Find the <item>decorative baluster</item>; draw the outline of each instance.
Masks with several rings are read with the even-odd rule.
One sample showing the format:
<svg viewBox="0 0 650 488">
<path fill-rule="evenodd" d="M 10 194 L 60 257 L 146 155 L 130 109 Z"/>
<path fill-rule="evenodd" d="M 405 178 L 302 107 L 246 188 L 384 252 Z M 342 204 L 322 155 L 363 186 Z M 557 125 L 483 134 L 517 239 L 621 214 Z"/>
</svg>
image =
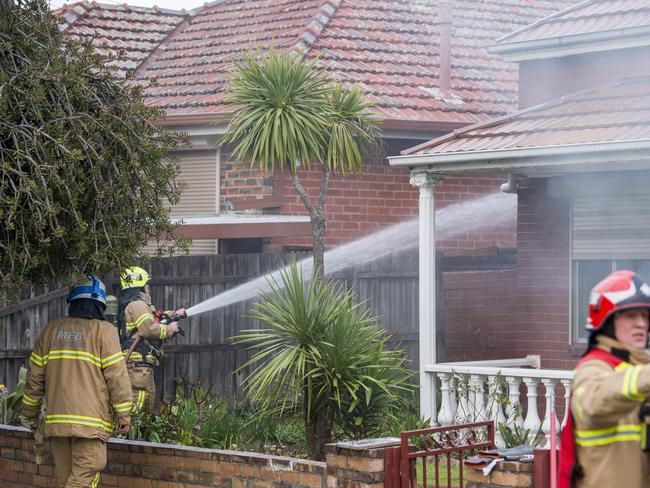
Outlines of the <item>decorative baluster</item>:
<svg viewBox="0 0 650 488">
<path fill-rule="evenodd" d="M 450 425 L 453 423 L 455 410 L 452 406 L 450 395 L 451 390 L 451 375 L 448 373 L 439 373 L 438 376 L 441 383 L 441 404 L 437 419 L 437 423 L 442 426 Z"/>
<path fill-rule="evenodd" d="M 498 426 L 505 423 L 505 417 L 501 403 L 503 396 L 501 381 L 501 376 L 490 375 L 488 378 L 488 414 L 488 418 L 494 420 L 495 432 L 495 444 L 497 448 L 505 448 L 505 443 Z"/>
<path fill-rule="evenodd" d="M 564 388 L 565 407 L 564 416 L 561 426 L 562 430 L 568 422 L 569 414 L 569 402 L 571 391 L 572 380 L 568 379 L 562 379 L 561 382 Z"/>
<path fill-rule="evenodd" d="M 473 418 L 471 414 L 471 409 L 469 399 L 469 386 L 466 375 L 461 375 L 456 373 L 455 377 L 458 382 L 456 390 L 457 403 L 457 407 L 455 419 L 455 422 L 459 424 L 472 422 Z"/>
<path fill-rule="evenodd" d="M 529 429 L 531 435 L 535 435 L 540 427 L 541 423 L 538 412 L 537 403 L 537 387 L 538 381 L 536 378 L 524 377 L 523 381 L 526 385 L 527 389 L 527 398 L 528 406 L 525 419 L 523 425 L 524 429 Z"/>
<path fill-rule="evenodd" d="M 542 424 L 542 432 L 544 433 L 545 437 L 544 441 L 542 445 L 545 446 L 549 445 L 550 440 L 551 424 L 550 420 L 551 418 L 551 411 L 555 410 L 555 386 L 558 382 L 556 380 L 548 378 L 543 378 L 542 382 L 545 388 L 545 396 L 546 400 L 544 420 Z M 556 418 L 556 426 L 555 432 L 559 432 L 559 425 Z"/>
<path fill-rule="evenodd" d="M 484 384 L 485 378 L 481 375 L 471 375 L 469 384 L 470 388 L 470 399 L 472 408 L 471 413 L 473 418 L 472 421 L 478 422 L 486 420 L 488 418 L 485 405 Z"/>
<path fill-rule="evenodd" d="M 509 403 L 506 410 L 507 418 L 507 424 L 512 427 L 516 425 L 522 428 L 523 424 L 523 414 L 519 400 L 520 396 L 520 386 L 521 380 L 517 377 L 509 376 L 505 378 L 508 385 L 508 395 Z"/>
</svg>

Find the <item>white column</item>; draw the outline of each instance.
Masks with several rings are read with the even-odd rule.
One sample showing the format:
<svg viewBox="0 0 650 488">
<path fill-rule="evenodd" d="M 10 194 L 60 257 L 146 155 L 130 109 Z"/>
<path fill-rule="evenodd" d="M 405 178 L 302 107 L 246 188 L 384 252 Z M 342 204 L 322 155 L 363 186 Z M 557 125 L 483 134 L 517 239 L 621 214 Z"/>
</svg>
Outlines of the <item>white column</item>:
<svg viewBox="0 0 650 488">
<path fill-rule="evenodd" d="M 562 379 L 561 382 L 564 388 L 565 409 L 564 416 L 563 420 L 561 424 L 561 430 L 565 427 L 568 421 L 570 413 L 569 408 L 569 402 L 571 394 L 571 390 L 572 380 L 566 379 Z"/>
<path fill-rule="evenodd" d="M 447 373 L 439 373 L 438 376 L 441 382 L 441 405 L 439 414 L 437 418 L 438 419 L 432 418 L 433 422 L 443 426 L 450 425 L 452 424 L 455 416 L 455 409 L 452 403 L 451 394 L 452 390 L 451 385 L 451 375 Z"/>
<path fill-rule="evenodd" d="M 523 413 L 521 410 L 521 405 L 519 400 L 520 394 L 520 386 L 521 380 L 517 377 L 509 376 L 505 378 L 508 385 L 508 396 L 509 402 L 506 410 L 507 418 L 507 423 L 512 429 L 516 425 L 523 428 Z"/>
<path fill-rule="evenodd" d="M 488 378 L 488 386 L 489 390 L 488 399 L 488 418 L 494 420 L 495 432 L 495 443 L 496 447 L 501 448 L 505 447 L 505 443 L 499 429 L 499 424 L 505 424 L 506 420 L 501 403 L 503 396 L 500 380 L 501 376 L 491 375 Z"/>
<path fill-rule="evenodd" d="M 472 421 L 477 422 L 486 420 L 488 417 L 486 409 L 484 390 L 484 385 L 485 377 L 481 375 L 470 375 L 470 393 L 472 404 L 472 411 L 473 417 Z"/>
<path fill-rule="evenodd" d="M 523 380 L 527 388 L 527 410 L 523 428 L 530 430 L 531 435 L 535 435 L 540 427 L 541 423 L 538 412 L 537 403 L 537 391 L 538 379 L 536 378 L 524 377 Z"/>
<path fill-rule="evenodd" d="M 551 418 L 551 411 L 555 411 L 555 386 L 557 382 L 556 380 L 548 378 L 543 378 L 542 382 L 545 388 L 545 392 L 546 404 L 545 409 L 546 411 L 544 419 L 542 423 L 542 431 L 545 436 L 545 441 L 544 446 L 550 446 Z M 559 432 L 559 425 L 556 418 L 555 433 Z"/>
<path fill-rule="evenodd" d="M 420 191 L 419 202 L 419 341 L 420 395 L 420 414 L 423 419 L 435 419 L 436 408 L 435 399 L 435 376 L 424 371 L 425 365 L 436 363 L 436 359 L 435 288 L 435 218 L 434 187 L 438 178 L 434 174 L 427 172 L 413 172 L 410 181 L 411 185 L 418 187 Z"/>
</svg>

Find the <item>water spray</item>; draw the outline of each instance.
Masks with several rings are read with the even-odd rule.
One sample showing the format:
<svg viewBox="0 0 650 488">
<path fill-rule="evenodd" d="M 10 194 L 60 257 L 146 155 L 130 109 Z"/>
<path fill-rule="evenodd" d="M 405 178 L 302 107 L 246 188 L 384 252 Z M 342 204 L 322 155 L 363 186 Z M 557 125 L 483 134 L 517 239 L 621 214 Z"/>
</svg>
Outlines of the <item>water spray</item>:
<svg viewBox="0 0 650 488">
<path fill-rule="evenodd" d="M 452 238 L 458 234 L 516 222 L 516 196 L 503 193 L 496 193 L 445 207 L 436 211 L 436 237 L 441 240 Z M 417 217 L 385 228 L 366 236 L 331 249 L 325 253 L 326 271 L 328 275 L 356 265 L 376 260 L 400 250 L 405 250 L 417 247 L 419 229 Z M 186 310 L 187 318 L 212 310 L 257 297 L 261 291 L 269 292 L 273 283 L 281 284 L 281 269 L 251 280 L 194 305 Z M 313 268 L 313 259 L 309 257 L 299 262 L 304 279 L 310 281 Z"/>
</svg>

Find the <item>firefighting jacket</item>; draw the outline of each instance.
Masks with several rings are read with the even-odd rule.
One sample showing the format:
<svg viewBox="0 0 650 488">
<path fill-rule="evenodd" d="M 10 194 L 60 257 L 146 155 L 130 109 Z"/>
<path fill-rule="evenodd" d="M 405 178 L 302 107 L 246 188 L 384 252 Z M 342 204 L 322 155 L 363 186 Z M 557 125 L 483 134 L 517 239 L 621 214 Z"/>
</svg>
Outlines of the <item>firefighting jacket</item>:
<svg viewBox="0 0 650 488">
<path fill-rule="evenodd" d="M 619 486 L 630 488 L 650 487 L 649 453 L 641 449 L 646 437 L 645 426 L 640 417 L 640 408 L 650 393 L 650 360 L 643 351 L 634 350 L 608 337 L 598 336 L 597 348 L 613 358 L 602 357 L 602 353 L 586 356 L 576 368 L 570 404 L 576 458 L 582 469 L 583 476 L 574 483 L 577 488 L 589 488 Z M 569 486 L 561 479 L 559 486 Z M 566 448 L 563 436 L 562 450 Z"/>
<path fill-rule="evenodd" d="M 129 359 L 129 364 L 155 366 L 159 363 L 157 359 L 158 353 L 157 348 L 153 347 L 151 343 L 155 341 L 162 341 L 172 336 L 172 330 L 166 325 L 162 324 L 156 319 L 155 312 L 155 308 L 151 304 L 151 299 L 149 295 L 141 293 L 139 299 L 133 301 L 127 304 L 124 312 L 126 324 L 125 325 L 125 339 L 122 340 L 122 347 L 124 351 L 129 349 L 136 331 L 144 340 L 140 341 L 140 346 L 132 353 Z"/>
<path fill-rule="evenodd" d="M 49 323 L 40 335 L 28 360 L 28 372 L 23 400 L 23 414 L 27 417 L 37 417 L 45 400 L 44 432 L 46 437 L 69 437 L 97 438 L 107 441 L 113 430 L 113 413 L 120 423 L 130 423 L 131 397 L 131 388 L 117 333 L 113 325 L 102 320 L 73 317 L 62 317 Z"/>
</svg>

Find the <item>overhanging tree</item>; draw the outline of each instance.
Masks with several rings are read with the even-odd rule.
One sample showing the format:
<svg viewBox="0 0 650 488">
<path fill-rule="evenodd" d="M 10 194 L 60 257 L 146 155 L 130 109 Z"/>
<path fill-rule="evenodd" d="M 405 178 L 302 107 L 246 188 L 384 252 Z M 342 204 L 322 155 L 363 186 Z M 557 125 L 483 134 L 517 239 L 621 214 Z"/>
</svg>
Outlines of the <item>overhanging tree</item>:
<svg viewBox="0 0 650 488">
<path fill-rule="evenodd" d="M 331 82 L 317 66 L 316 60 L 308 60 L 296 53 L 283 53 L 273 50 L 265 55 L 250 55 L 234 66 L 232 78 L 228 86 L 228 103 L 237 106 L 221 142 L 233 145 L 233 157 L 268 172 L 278 169 L 288 169 L 292 176 L 292 182 L 309 213 L 312 228 L 314 268 L 321 278 L 324 274 L 324 259 L 326 220 L 325 207 L 329 180 L 332 173 L 360 172 L 363 166 L 362 152 L 373 145 L 376 138 L 378 121 L 371 111 L 372 104 L 366 100 L 358 87 L 346 88 L 339 82 Z M 318 198 L 313 202 L 303 186 L 298 173 L 299 168 L 309 168 L 319 164 L 322 174 Z"/>
<path fill-rule="evenodd" d="M 54 281 L 65 281 L 84 272 L 102 274 L 132 260 L 149 238 L 169 238 L 175 232 L 163 199 L 176 204 L 181 193 L 175 183 L 178 167 L 167 155 L 179 144 L 175 136 L 154 126 L 152 122 L 164 115 L 158 110 L 144 105 L 139 88 L 117 81 L 103 58 L 96 54 L 90 45 L 64 39 L 58 28 L 58 23 L 42 0 L 0 0 L 0 287 L 5 291 L 15 290 L 27 283 L 38 285 Z M 161 245 L 161 252 L 184 245 L 184 241 L 173 238 L 170 243 Z"/>
</svg>

